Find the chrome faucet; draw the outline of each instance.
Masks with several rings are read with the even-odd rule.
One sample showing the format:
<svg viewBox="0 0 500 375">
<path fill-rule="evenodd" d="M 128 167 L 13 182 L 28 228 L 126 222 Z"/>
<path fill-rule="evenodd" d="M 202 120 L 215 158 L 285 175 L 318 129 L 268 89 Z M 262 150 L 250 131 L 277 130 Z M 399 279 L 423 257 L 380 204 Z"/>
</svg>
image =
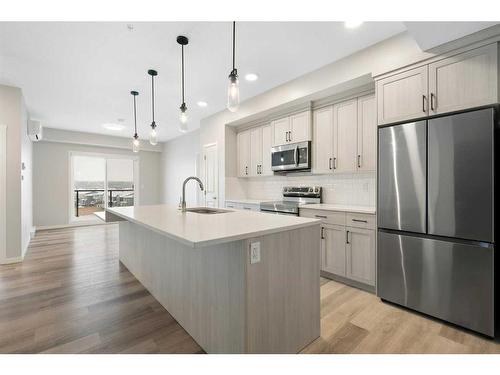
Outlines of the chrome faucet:
<svg viewBox="0 0 500 375">
<path fill-rule="evenodd" d="M 202 181 L 197 177 L 192 176 L 187 178 L 186 178 L 183 183 L 182 190 L 182 195 L 181 208 L 182 212 L 186 212 L 185 190 L 185 187 L 187 182 L 192 179 L 197 181 L 199 184 L 200 190 L 203 191 L 204 189 L 204 187 Z"/>
</svg>

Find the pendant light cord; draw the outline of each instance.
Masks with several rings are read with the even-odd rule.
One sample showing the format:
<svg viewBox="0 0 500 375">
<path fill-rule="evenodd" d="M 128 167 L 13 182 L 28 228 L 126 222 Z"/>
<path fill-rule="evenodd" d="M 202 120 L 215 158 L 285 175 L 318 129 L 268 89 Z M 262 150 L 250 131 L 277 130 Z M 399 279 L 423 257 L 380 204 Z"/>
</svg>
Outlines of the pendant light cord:
<svg viewBox="0 0 500 375">
<path fill-rule="evenodd" d="M 154 107 L 154 98 L 155 100 L 154 93 L 154 77 L 152 74 L 152 118 L 153 124 L 155 123 L 154 116 L 155 112 Z"/>
<path fill-rule="evenodd" d="M 182 73 L 182 104 L 186 103 L 185 102 L 184 95 L 184 45 L 181 45 L 181 49 L 182 69 L 181 67 Z"/>
<path fill-rule="evenodd" d="M 235 69 L 235 21 L 233 21 L 233 66 L 232 68 L 234 72 Z"/>
<path fill-rule="evenodd" d="M 136 113 L 136 95 L 133 95 L 134 105 L 134 123 L 135 133 L 135 137 L 137 137 L 137 130 Z"/>
</svg>

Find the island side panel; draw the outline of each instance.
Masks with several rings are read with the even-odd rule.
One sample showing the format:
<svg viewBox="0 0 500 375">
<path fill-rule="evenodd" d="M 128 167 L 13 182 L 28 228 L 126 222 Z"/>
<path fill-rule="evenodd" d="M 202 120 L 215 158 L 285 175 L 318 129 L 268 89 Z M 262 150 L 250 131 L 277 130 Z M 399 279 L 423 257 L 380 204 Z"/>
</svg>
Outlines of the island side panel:
<svg viewBox="0 0 500 375">
<path fill-rule="evenodd" d="M 308 344 L 320 336 L 320 224 L 316 225 L 247 240 L 247 248 L 250 248 L 252 242 L 260 241 L 261 253 L 261 262 L 250 264 L 250 251 L 247 252 L 247 351 L 251 353 L 297 353 Z"/>
<path fill-rule="evenodd" d="M 207 353 L 243 353 L 245 349 L 245 240 L 194 249 L 136 224 L 125 221 L 119 223 L 120 253 L 120 260 L 198 343 Z"/>
</svg>

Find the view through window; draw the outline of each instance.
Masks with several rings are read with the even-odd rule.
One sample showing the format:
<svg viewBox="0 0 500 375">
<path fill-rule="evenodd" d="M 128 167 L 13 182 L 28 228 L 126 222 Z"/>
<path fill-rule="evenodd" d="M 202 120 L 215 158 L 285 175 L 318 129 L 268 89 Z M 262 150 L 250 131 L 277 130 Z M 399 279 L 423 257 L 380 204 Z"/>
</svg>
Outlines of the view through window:
<svg viewBox="0 0 500 375">
<path fill-rule="evenodd" d="M 103 211 L 105 207 L 134 206 L 134 160 L 123 158 L 110 158 L 94 156 L 72 155 L 73 184 L 73 202 L 74 211 L 73 216 L 77 218 L 89 218 L 95 212 Z"/>
</svg>

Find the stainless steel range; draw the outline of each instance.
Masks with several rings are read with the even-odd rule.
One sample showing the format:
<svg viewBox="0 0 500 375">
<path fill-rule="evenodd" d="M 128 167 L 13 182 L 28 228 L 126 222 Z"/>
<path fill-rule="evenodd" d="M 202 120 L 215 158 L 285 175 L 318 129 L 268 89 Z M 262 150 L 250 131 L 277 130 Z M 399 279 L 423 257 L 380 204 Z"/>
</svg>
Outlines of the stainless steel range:
<svg viewBox="0 0 500 375">
<path fill-rule="evenodd" d="M 321 203 L 321 195 L 322 191 L 321 187 L 315 186 L 309 187 L 283 187 L 283 200 L 279 201 L 263 202 L 260 205 L 261 212 L 297 216 L 299 215 L 299 207 L 306 204 Z"/>
</svg>

